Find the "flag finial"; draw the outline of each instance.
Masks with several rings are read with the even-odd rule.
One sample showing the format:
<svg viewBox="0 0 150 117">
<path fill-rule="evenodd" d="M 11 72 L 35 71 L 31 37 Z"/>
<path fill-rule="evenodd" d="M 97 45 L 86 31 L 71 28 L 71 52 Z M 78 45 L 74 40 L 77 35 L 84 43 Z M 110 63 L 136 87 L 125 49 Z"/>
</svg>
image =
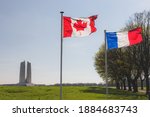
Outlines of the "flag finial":
<svg viewBox="0 0 150 117">
<path fill-rule="evenodd" d="M 64 11 L 60 11 L 60 13 L 64 13 Z"/>
</svg>

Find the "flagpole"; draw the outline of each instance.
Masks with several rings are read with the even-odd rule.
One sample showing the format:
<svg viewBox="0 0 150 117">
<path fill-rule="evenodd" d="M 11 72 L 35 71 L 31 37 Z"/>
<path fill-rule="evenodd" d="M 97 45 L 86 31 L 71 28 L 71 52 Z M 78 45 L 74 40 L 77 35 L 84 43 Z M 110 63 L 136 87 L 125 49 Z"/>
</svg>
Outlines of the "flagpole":
<svg viewBox="0 0 150 117">
<path fill-rule="evenodd" d="M 105 42 L 105 71 L 106 85 L 106 96 L 108 93 L 108 76 L 107 73 L 108 75 L 108 71 L 107 58 L 107 45 L 106 34 L 106 30 L 104 30 L 104 34 Z"/>
<path fill-rule="evenodd" d="M 60 50 L 61 48 L 60 55 L 60 100 L 62 100 L 62 63 L 63 49 L 63 13 L 65 12 L 61 11 L 60 14 L 61 12 L 61 41 Z"/>
</svg>

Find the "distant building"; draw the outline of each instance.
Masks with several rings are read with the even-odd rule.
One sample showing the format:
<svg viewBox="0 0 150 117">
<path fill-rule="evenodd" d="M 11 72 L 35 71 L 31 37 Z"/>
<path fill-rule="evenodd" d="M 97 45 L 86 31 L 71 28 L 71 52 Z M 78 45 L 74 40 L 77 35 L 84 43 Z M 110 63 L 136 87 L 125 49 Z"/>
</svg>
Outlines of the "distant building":
<svg viewBox="0 0 150 117">
<path fill-rule="evenodd" d="M 31 79 L 31 63 L 27 61 L 27 67 L 26 67 L 26 64 L 25 61 L 22 62 L 20 63 L 20 75 L 19 75 L 19 84 L 18 85 L 22 85 L 22 86 L 32 86 L 33 85 L 31 81 L 33 80 Z M 27 68 L 27 69 L 26 69 Z"/>
</svg>

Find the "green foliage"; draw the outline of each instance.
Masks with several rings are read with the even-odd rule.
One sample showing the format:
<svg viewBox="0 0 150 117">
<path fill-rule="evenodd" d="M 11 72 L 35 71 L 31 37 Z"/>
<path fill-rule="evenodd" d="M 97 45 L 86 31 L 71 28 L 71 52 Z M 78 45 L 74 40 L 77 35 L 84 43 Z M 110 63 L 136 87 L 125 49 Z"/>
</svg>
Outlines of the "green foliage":
<svg viewBox="0 0 150 117">
<path fill-rule="evenodd" d="M 109 80 L 116 80 L 120 79 L 121 81 L 121 78 L 124 78 L 128 68 L 128 63 L 127 63 L 124 61 L 125 53 L 124 49 L 115 49 L 111 50 L 108 50 L 107 53 L 107 59 L 108 65 L 107 70 L 108 68 L 108 74 Z M 99 75 L 105 80 L 105 60 L 104 55 L 105 53 L 104 46 L 102 46 L 97 53 L 95 57 L 95 68 Z"/>
<path fill-rule="evenodd" d="M 121 90 L 118 90 L 113 88 L 109 88 L 109 94 L 110 95 L 106 96 L 105 91 L 106 90 L 105 87 L 101 87 L 81 86 L 63 86 L 63 100 L 104 100 L 108 99 L 109 100 L 140 100 L 147 99 L 146 95 L 145 95 L 142 93 L 134 93 Z M 21 86 L 0 86 L 0 99 L 3 100 L 59 100 L 59 86 L 33 86 L 29 87 Z"/>
</svg>

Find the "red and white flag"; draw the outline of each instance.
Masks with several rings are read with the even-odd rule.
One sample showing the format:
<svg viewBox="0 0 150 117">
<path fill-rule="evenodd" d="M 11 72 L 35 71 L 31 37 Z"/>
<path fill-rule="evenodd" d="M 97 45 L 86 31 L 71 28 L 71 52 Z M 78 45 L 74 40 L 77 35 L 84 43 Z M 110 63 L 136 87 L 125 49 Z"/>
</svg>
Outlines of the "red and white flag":
<svg viewBox="0 0 150 117">
<path fill-rule="evenodd" d="M 96 30 L 95 23 L 96 18 L 97 20 L 97 15 L 93 16 L 92 16 L 85 18 L 73 18 L 65 16 L 63 16 L 63 23 L 64 21 L 63 29 L 64 35 L 63 34 L 64 39 L 66 37 L 82 37 L 87 36 L 94 32 L 96 32 L 97 28 Z"/>
</svg>

